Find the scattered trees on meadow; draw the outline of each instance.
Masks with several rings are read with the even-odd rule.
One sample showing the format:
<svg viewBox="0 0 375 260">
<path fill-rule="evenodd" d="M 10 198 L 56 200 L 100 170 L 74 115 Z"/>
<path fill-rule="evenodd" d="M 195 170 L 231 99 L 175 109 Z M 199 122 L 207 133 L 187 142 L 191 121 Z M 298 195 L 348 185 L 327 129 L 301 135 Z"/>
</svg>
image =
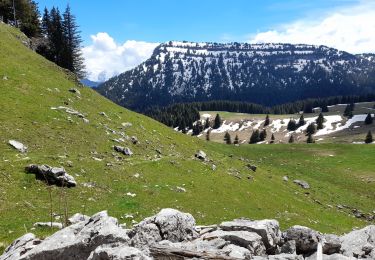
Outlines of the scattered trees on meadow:
<svg viewBox="0 0 375 260">
<path fill-rule="evenodd" d="M 347 105 L 344 111 L 343 115 L 348 118 L 349 118 L 349 119 L 353 117 L 354 103 L 351 103 Z"/>
<path fill-rule="evenodd" d="M 266 129 L 264 129 L 259 133 L 259 137 L 260 141 L 265 141 L 267 136 L 267 132 Z"/>
<path fill-rule="evenodd" d="M 287 126 L 287 130 L 290 131 L 294 131 L 298 129 L 298 127 L 296 121 L 294 119 L 290 119 Z"/>
<path fill-rule="evenodd" d="M 300 127 L 306 124 L 304 117 L 304 114 L 301 114 L 300 118 L 298 122 L 298 127 Z"/>
</svg>

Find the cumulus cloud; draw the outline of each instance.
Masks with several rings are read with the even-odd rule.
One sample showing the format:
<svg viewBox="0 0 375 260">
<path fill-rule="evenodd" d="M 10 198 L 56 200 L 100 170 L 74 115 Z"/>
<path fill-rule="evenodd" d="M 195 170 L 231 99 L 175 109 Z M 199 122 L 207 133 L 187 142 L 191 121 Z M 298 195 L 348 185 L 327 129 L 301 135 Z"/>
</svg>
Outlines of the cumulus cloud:
<svg viewBox="0 0 375 260">
<path fill-rule="evenodd" d="M 355 6 L 347 7 L 342 9 L 334 10 L 332 12 L 321 17 L 307 18 L 283 25 L 276 29 L 263 32 L 250 36 L 249 42 L 254 43 L 262 43 L 266 42 L 281 43 L 301 43 L 319 45 L 324 45 L 353 53 L 364 53 L 375 52 L 375 1 L 365 0 Z"/>
<path fill-rule="evenodd" d="M 88 72 L 88 79 L 95 81 L 103 81 L 113 76 L 135 67 L 150 57 L 153 51 L 158 44 L 159 43 L 154 43 L 139 41 L 129 40 L 122 44 L 118 44 L 111 36 L 104 32 L 101 32 L 91 36 L 92 43 L 82 49 L 83 56 L 85 60 L 86 68 Z"/>
</svg>

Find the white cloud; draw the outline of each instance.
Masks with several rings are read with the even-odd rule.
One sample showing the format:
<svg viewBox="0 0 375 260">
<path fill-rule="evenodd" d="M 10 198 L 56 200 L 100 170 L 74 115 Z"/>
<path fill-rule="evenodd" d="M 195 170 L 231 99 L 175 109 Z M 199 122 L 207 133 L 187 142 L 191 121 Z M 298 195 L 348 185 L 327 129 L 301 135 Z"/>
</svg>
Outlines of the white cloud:
<svg viewBox="0 0 375 260">
<path fill-rule="evenodd" d="M 362 53 L 375 52 L 375 2 L 371 0 L 364 0 L 355 6 L 347 7 L 342 9 L 334 10 L 322 17 L 307 18 L 283 25 L 276 29 L 263 32 L 250 36 L 249 42 L 254 43 L 262 43 L 266 42 L 281 43 L 301 43 L 319 45 L 324 45 L 353 53 Z"/>
<path fill-rule="evenodd" d="M 158 44 L 159 43 L 152 43 L 140 41 L 129 40 L 122 44 L 116 43 L 114 39 L 106 33 L 101 32 L 91 36 L 92 42 L 89 46 L 84 47 L 82 50 L 89 79 L 95 81 L 103 81 L 113 76 L 135 67 L 150 57 L 153 51 Z"/>
</svg>

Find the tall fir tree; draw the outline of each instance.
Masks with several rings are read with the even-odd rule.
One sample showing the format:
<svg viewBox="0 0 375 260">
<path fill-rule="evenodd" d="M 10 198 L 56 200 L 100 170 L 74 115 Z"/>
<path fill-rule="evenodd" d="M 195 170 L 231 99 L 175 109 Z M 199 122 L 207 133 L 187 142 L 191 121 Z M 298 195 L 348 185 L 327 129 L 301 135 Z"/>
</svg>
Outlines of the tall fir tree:
<svg viewBox="0 0 375 260">
<path fill-rule="evenodd" d="M 260 134 L 258 129 L 257 129 L 254 131 L 253 132 L 250 138 L 249 144 L 254 144 L 260 142 Z"/>
<path fill-rule="evenodd" d="M 268 126 L 270 123 L 270 119 L 268 113 L 265 119 L 264 126 L 264 127 Z"/>
<path fill-rule="evenodd" d="M 224 140 L 226 144 L 232 144 L 231 137 L 229 133 L 230 132 L 226 132 L 224 136 Z"/>
<path fill-rule="evenodd" d="M 234 140 L 233 144 L 238 145 L 239 143 L 239 139 L 238 135 L 236 135 Z"/>
<path fill-rule="evenodd" d="M 275 141 L 275 137 L 273 133 L 272 132 L 271 139 L 270 143 L 273 144 Z"/>
<path fill-rule="evenodd" d="M 314 143 L 315 142 L 311 134 L 308 134 L 308 137 L 306 141 L 308 143 Z"/>
<path fill-rule="evenodd" d="M 349 104 L 348 104 L 345 109 L 343 115 L 348 118 L 349 118 L 349 119 L 353 117 L 353 106 L 352 106 Z"/>
<path fill-rule="evenodd" d="M 304 114 L 301 114 L 300 118 L 298 122 L 298 127 L 302 126 L 306 124 L 306 122 L 304 118 Z"/>
<path fill-rule="evenodd" d="M 214 125 L 213 128 L 216 129 L 220 128 L 221 124 L 222 126 L 222 121 L 219 114 L 217 114 L 214 121 Z"/>
<path fill-rule="evenodd" d="M 306 135 L 313 135 L 316 131 L 316 127 L 314 123 L 310 123 L 306 129 Z"/>
<path fill-rule="evenodd" d="M 373 119 L 371 115 L 371 113 L 368 113 L 365 119 L 364 123 L 367 125 L 372 124 L 373 123 Z"/>
<path fill-rule="evenodd" d="M 298 130 L 297 129 L 297 125 L 295 120 L 294 119 L 290 119 L 287 126 L 287 130 L 292 131 Z"/>
<path fill-rule="evenodd" d="M 324 118 L 323 114 L 321 112 L 316 120 L 317 129 L 319 130 L 324 128 L 323 124 L 325 119 Z"/>
<path fill-rule="evenodd" d="M 365 139 L 365 143 L 368 144 L 372 143 L 373 141 L 373 139 L 371 131 L 368 131 L 368 132 Z"/>
<path fill-rule="evenodd" d="M 204 129 L 206 129 L 210 128 L 210 121 L 208 117 L 207 117 L 205 121 L 205 124 Z"/>
<path fill-rule="evenodd" d="M 259 137 L 260 141 L 265 141 L 266 137 L 267 137 L 267 133 L 266 129 L 264 129 L 260 132 Z"/>
<path fill-rule="evenodd" d="M 77 75 L 81 80 L 85 75 L 85 69 L 81 49 L 81 45 L 82 41 L 76 20 L 76 18 L 71 12 L 70 6 L 68 4 L 65 11 L 63 15 L 63 21 L 62 23 L 64 39 L 63 62 L 62 67 L 66 68 Z"/>
<path fill-rule="evenodd" d="M 206 141 L 210 141 L 210 134 L 211 130 L 208 130 L 206 133 Z"/>
</svg>

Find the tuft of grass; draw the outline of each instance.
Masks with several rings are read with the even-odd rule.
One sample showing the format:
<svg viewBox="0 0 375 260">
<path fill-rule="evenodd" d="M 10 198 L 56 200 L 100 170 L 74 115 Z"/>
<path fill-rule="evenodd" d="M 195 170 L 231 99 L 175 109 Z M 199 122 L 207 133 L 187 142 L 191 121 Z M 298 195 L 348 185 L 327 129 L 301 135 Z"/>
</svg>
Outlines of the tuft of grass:
<svg viewBox="0 0 375 260">
<path fill-rule="evenodd" d="M 43 182 L 35 180 L 33 175 L 25 174 L 24 167 L 31 163 L 63 166 L 79 182 L 77 187 L 65 190 L 69 210 L 64 214 L 59 188 L 50 186 L 53 213 L 70 215 L 79 212 L 89 215 L 104 210 L 130 226 L 133 219 L 125 218 L 125 214 L 132 214 L 137 222 L 167 206 L 191 213 L 200 224 L 209 224 L 240 217 L 246 217 L 254 219 L 274 218 L 280 221 L 282 228 L 297 224 L 309 226 L 323 232 L 343 233 L 355 227 L 365 226 L 369 222 L 351 217 L 349 210 L 338 210 L 335 205 L 344 204 L 367 213 L 374 210 L 375 186 L 374 160 L 375 152 L 374 146 L 334 144 L 296 145 L 245 145 L 238 147 L 209 142 L 181 134 L 149 118 L 119 107 L 90 89 L 78 86 L 72 76 L 25 47 L 18 39 L 23 36 L 13 28 L 0 24 L 0 172 L 0 251 L 12 241 L 25 233 L 25 228 L 43 238 L 53 232 L 48 228 L 31 230 L 34 222 L 50 220 L 50 200 L 48 188 Z M 30 148 L 28 154 L 20 154 L 6 143 L 11 139 L 19 140 Z M 135 153 L 130 157 L 116 153 L 112 148 L 120 138 L 125 138 L 119 145 L 128 147 Z M 59 106 L 66 106 L 83 113 L 90 123 L 60 110 L 50 109 Z M 307 191 L 292 183 L 292 179 L 303 179 L 311 185 L 311 189 Z M 206 163 L 195 159 L 193 154 L 200 149 L 207 153 L 209 159 Z M 121 135 L 135 136 L 140 140 L 140 144 L 134 144 Z M 80 88 L 81 96 L 68 91 L 72 87 Z M 247 168 L 248 163 L 259 166 L 255 173 Z M 178 192 L 176 187 L 184 187 L 187 192 Z M 284 175 L 289 176 L 289 183 L 282 180 Z M 125 122 L 132 123 L 128 128 L 121 125 Z M 135 197 L 128 196 L 127 192 L 136 193 Z M 101 115 L 104 111 L 108 117 Z M 216 164 L 216 170 L 211 169 Z"/>
</svg>

